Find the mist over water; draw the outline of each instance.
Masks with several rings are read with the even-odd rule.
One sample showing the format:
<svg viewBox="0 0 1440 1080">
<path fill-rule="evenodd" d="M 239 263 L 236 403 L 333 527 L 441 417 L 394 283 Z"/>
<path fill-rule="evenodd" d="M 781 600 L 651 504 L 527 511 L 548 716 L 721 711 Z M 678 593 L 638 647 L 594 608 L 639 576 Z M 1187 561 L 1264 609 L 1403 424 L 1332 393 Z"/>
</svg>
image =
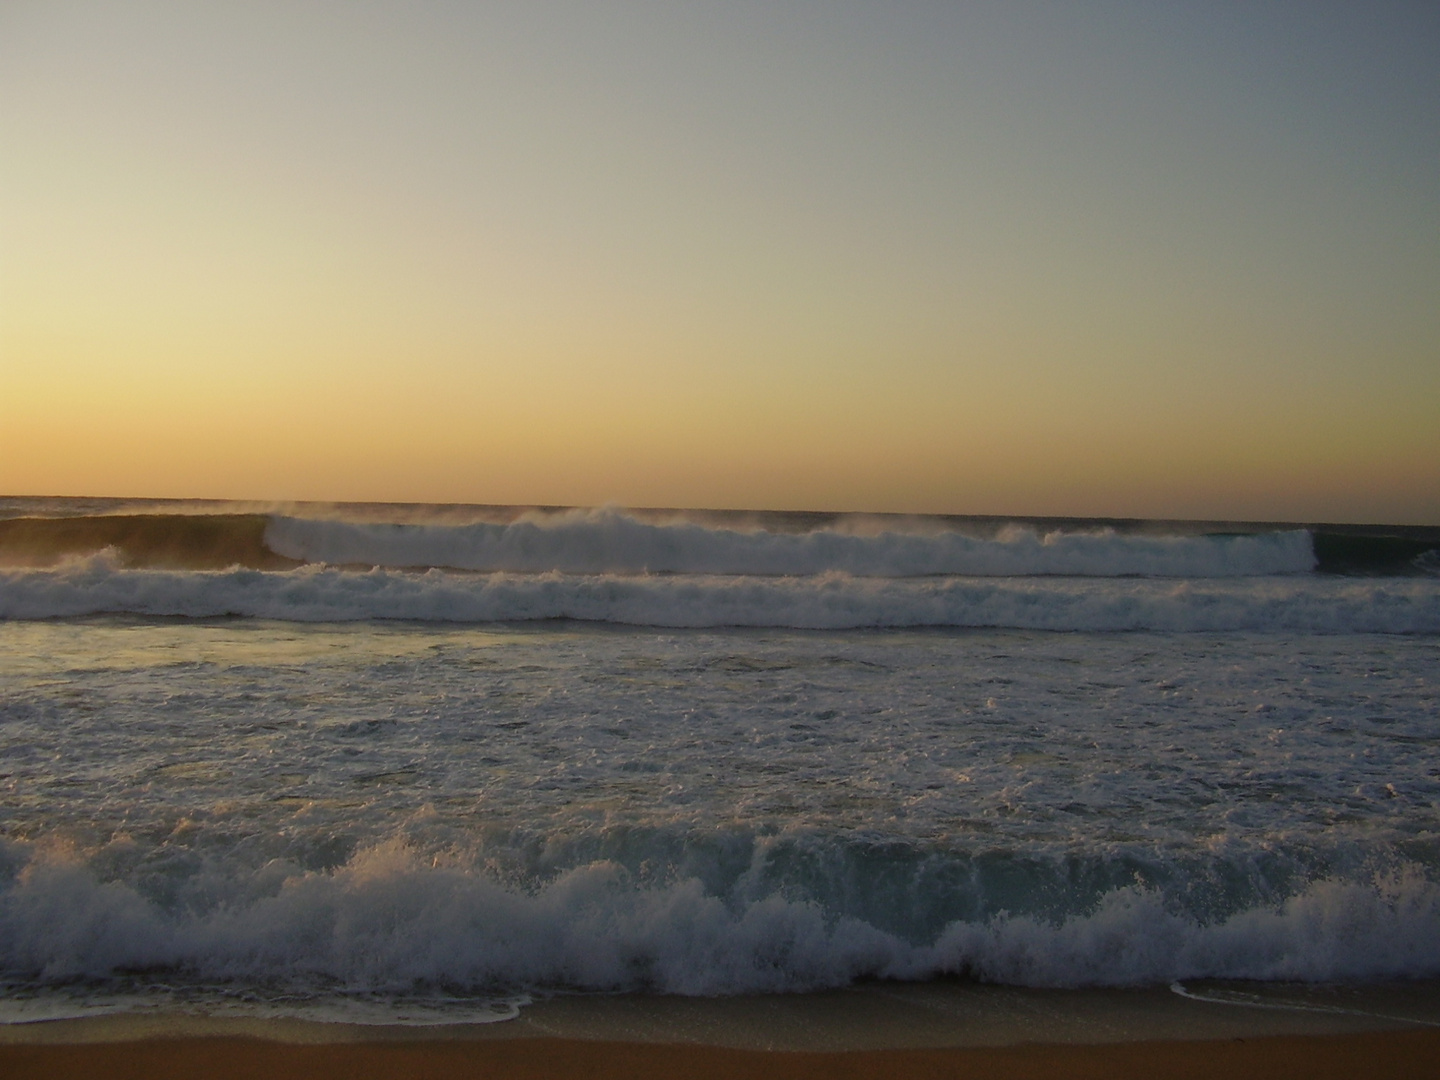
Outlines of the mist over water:
<svg viewBox="0 0 1440 1080">
<path fill-rule="evenodd" d="M 157 1001 L 392 1018 L 506 1016 L 519 995 L 561 989 L 725 993 L 838 986 L 858 977 L 924 978 L 947 973 L 1025 985 L 1134 985 L 1201 976 L 1316 980 L 1440 975 L 1440 780 L 1435 774 L 1440 581 L 1426 570 L 1424 536 L 1364 538 L 1368 572 L 1326 573 L 1319 532 L 1297 529 L 1228 530 L 909 521 L 521 511 L 477 521 L 418 509 L 310 518 L 223 506 L 198 525 L 187 515 L 22 514 L 0 545 L 15 554 L 0 575 L 0 999 L 15 1017 Z M 289 568 L 175 567 L 178 550 L 283 559 Z"/>
</svg>

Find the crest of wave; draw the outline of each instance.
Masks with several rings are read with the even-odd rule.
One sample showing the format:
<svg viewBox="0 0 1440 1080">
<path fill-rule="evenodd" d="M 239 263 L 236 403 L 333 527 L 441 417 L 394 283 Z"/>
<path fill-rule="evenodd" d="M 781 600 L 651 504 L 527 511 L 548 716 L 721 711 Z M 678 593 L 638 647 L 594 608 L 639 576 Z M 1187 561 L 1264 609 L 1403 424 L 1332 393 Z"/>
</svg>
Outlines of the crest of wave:
<svg viewBox="0 0 1440 1080">
<path fill-rule="evenodd" d="M 1318 881 L 1278 905 L 1254 908 L 1210 924 L 1169 909 L 1158 895 L 1133 888 L 1112 892 L 1093 910 L 1053 922 L 1003 915 L 981 922 L 952 924 L 932 943 L 911 944 L 855 918 L 830 918 L 819 905 L 773 895 L 738 903 L 707 894 L 696 879 L 642 888 L 611 862 L 582 865 L 533 892 L 506 887 L 475 868 L 430 865 L 398 842 L 363 851 L 333 872 L 304 872 L 280 862 L 232 879 L 216 873 L 202 885 L 209 904 L 162 906 L 121 881 L 101 882 L 76 858 L 34 857 L 0 892 L 0 971 L 6 978 L 56 982 L 154 969 L 200 979 L 260 979 L 387 992 L 425 986 L 506 989 L 650 990 L 677 994 L 726 994 L 835 987 L 864 976 L 913 979 L 954 972 L 1002 983 L 1039 986 L 1136 985 L 1200 977 L 1317 980 L 1440 975 L 1440 888 L 1418 873 L 1401 872 L 1364 881 Z"/>
<path fill-rule="evenodd" d="M 439 567 L 483 571 L 594 573 L 658 573 L 808 575 L 837 571 L 860 576 L 903 577 L 935 575 L 1238 576 L 1302 573 L 1315 566 L 1311 537 L 1304 530 L 1241 536 L 1132 536 L 1109 531 L 1041 534 L 1027 528 L 1009 528 L 989 539 L 946 530 L 894 531 L 865 534 L 830 528 L 798 533 L 711 527 L 693 521 L 647 522 L 613 508 L 518 519 L 514 522 L 453 525 L 374 524 L 289 517 L 273 517 L 265 532 L 266 545 L 277 554 L 309 562 L 386 567 Z"/>
<path fill-rule="evenodd" d="M 191 572 L 121 569 L 105 558 L 93 557 L 49 570 L 0 570 L 0 618 L 53 618 L 112 612 L 187 617 L 248 616 L 301 621 L 340 621 L 381 618 L 472 623 L 561 619 L 666 627 L 760 626 L 823 629 L 936 626 L 1105 631 L 1297 631 L 1317 633 L 1433 633 L 1440 629 L 1440 582 L 1433 578 L 1357 581 L 1313 577 L 1176 581 L 1132 578 L 867 578 L 832 572 L 808 576 L 487 574 L 377 570 L 360 573 L 311 566 L 280 573 L 246 570 Z"/>
</svg>

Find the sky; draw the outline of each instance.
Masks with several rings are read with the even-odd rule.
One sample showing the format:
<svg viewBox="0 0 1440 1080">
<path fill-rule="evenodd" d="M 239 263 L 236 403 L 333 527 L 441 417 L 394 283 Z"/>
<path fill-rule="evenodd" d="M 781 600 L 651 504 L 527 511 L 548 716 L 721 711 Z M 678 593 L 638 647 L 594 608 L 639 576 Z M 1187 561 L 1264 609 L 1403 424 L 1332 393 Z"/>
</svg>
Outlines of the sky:
<svg viewBox="0 0 1440 1080">
<path fill-rule="evenodd" d="M 5 1 L 0 7 L 0 494 L 766 508 L 1440 524 L 1440 5 L 1423 1 L 774 2 L 267 3 Z"/>
</svg>

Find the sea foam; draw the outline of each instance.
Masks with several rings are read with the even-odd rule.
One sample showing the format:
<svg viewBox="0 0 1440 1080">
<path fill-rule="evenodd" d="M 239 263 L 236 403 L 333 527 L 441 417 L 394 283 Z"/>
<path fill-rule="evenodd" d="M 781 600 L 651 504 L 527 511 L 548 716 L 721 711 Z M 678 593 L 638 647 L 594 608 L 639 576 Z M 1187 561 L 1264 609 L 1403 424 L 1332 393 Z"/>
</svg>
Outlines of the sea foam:
<svg viewBox="0 0 1440 1080">
<path fill-rule="evenodd" d="M 708 894 L 696 879 L 640 888 L 616 865 L 600 862 L 574 868 L 534 891 L 506 887 L 477 870 L 425 865 L 399 844 L 360 851 L 346 866 L 322 873 L 267 866 L 246 882 L 229 882 L 233 898 L 200 910 L 162 906 L 122 881 L 101 881 L 76 861 L 36 858 L 0 891 L 0 969 L 8 981 L 40 986 L 150 971 L 169 979 L 275 981 L 300 987 L 392 992 L 435 986 L 474 991 L 532 989 L 641 990 L 704 995 L 803 990 L 840 986 L 862 977 L 917 979 L 952 973 L 1028 987 L 1127 986 L 1197 978 L 1334 980 L 1440 976 L 1440 888 L 1417 871 L 1363 880 L 1317 880 L 1285 899 L 1206 922 L 1174 907 L 1161 894 L 1139 888 L 1114 889 L 1089 910 L 1053 919 L 1008 915 L 951 923 L 933 940 L 914 942 L 853 917 L 835 917 L 820 904 L 774 894 L 741 902 Z"/>
<path fill-rule="evenodd" d="M 156 616 L 211 617 L 233 615 L 310 622 L 388 619 L 474 623 L 562 619 L 669 627 L 785 627 L 807 629 L 882 627 L 994 627 L 1067 631 L 1258 631 L 1440 633 L 1440 582 L 1433 578 L 1347 579 L 1302 576 L 1260 579 L 1022 578 L 950 577 L 898 578 L 858 577 L 836 572 L 807 576 L 456 573 L 385 570 L 353 572 L 310 566 L 287 572 L 127 570 L 102 557 L 72 562 L 57 569 L 0 571 L 0 618 L 31 619 L 117 613 Z"/>
<path fill-rule="evenodd" d="M 649 573 L 728 575 L 812 575 L 829 572 L 880 577 L 1038 575 L 1223 577 L 1303 573 L 1313 568 L 1315 558 L 1309 533 L 1303 530 L 1242 535 L 1162 536 L 1119 534 L 1112 531 L 1042 533 L 1014 525 L 987 539 L 950 530 L 886 531 L 871 535 L 827 529 L 796 533 L 712 527 L 694 522 L 650 523 L 617 510 L 591 510 L 516 521 L 459 525 L 376 524 L 276 516 L 265 529 L 265 543 L 276 554 L 306 562 L 383 567 L 436 567 L 482 571 L 557 572 L 574 574 Z"/>
</svg>

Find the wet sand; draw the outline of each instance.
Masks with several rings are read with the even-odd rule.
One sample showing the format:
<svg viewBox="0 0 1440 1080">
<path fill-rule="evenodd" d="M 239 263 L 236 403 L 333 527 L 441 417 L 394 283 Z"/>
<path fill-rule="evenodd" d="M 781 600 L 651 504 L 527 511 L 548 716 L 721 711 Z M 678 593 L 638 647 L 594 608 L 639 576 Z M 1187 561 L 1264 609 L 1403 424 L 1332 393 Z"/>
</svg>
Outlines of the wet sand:
<svg viewBox="0 0 1440 1080">
<path fill-rule="evenodd" d="M 699 999 L 631 996 L 554 998 L 527 1006 L 516 1020 L 492 1024 L 413 1028 L 146 1013 L 9 1025 L 0 1030 L 0 1075 L 10 1078 L 279 1076 L 283 1078 L 376 1077 L 705 1077 L 761 1078 L 876 1077 L 1272 1077 L 1432 1077 L 1440 1060 L 1440 983 L 1419 983 L 1355 988 L 1194 984 L 1185 989 L 1209 1000 L 1194 1000 L 1162 988 L 1136 991 L 1037 991 L 938 983 L 869 986 L 821 994 Z"/>
<path fill-rule="evenodd" d="M 1440 1056 L 1440 1031 L 1410 1031 L 1339 1036 L 1283 1036 L 1219 1042 L 1150 1041 L 1138 1043 L 822 1052 L 740 1050 L 696 1045 L 621 1043 L 558 1039 L 440 1040 L 299 1045 L 225 1037 L 59 1045 L 12 1044 L 0 1048 L 0 1071 L 12 1080 L 109 1077 L 154 1080 L 172 1077 L 266 1077 L 320 1080 L 507 1078 L 565 1078 L 678 1077 L 770 1080 L 897 1077 L 1076 1078 L 1271 1078 L 1432 1077 Z"/>
</svg>

